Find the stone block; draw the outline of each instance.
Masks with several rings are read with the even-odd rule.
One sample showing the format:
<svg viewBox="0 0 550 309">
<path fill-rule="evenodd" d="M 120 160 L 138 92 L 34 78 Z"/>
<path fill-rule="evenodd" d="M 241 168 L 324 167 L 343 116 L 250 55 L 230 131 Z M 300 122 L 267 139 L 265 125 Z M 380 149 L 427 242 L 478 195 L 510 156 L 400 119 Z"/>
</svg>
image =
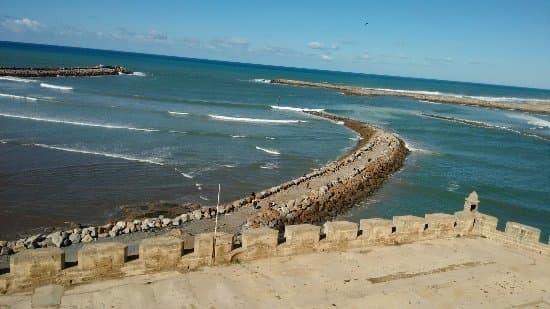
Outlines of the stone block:
<svg viewBox="0 0 550 309">
<path fill-rule="evenodd" d="M 360 229 L 362 232 L 361 238 L 365 239 L 371 243 L 375 244 L 378 242 L 383 242 L 392 234 L 392 230 L 393 224 L 392 220 L 376 218 L 369 219 L 360 219 Z"/>
<path fill-rule="evenodd" d="M 425 214 L 425 223 L 427 224 L 427 228 L 424 231 L 425 236 L 432 235 L 437 238 L 442 237 L 447 237 L 454 236 L 454 231 L 456 220 L 455 216 L 447 214 L 441 213 L 436 213 L 432 214 Z"/>
<path fill-rule="evenodd" d="M 196 257 L 203 258 L 213 258 L 214 241 L 213 237 L 213 233 L 201 233 L 196 235 L 195 234 L 194 243 L 194 254 Z"/>
<path fill-rule="evenodd" d="M 324 229 L 326 236 L 326 240 L 330 242 L 345 242 L 356 239 L 358 234 L 358 224 L 353 222 L 343 221 L 333 221 L 331 222 L 326 222 L 324 225 Z"/>
<path fill-rule="evenodd" d="M 474 223 L 475 215 L 475 214 L 469 211 L 459 211 L 454 213 L 456 221 L 455 232 L 458 235 L 462 236 L 467 235 L 472 231 Z"/>
<path fill-rule="evenodd" d="M 97 243 L 84 245 L 78 252 L 78 267 L 82 270 L 90 271 L 98 273 L 107 273 L 119 271 L 126 261 L 127 253 L 127 247 L 125 244 L 114 242 L 106 242 L 104 243 Z"/>
<path fill-rule="evenodd" d="M 18 277 L 19 279 L 26 278 L 32 279 L 37 278 L 46 278 L 55 276 L 65 267 L 65 253 L 60 248 L 41 248 L 39 249 L 25 250 L 11 256 L 10 261 L 10 272 L 14 277 Z"/>
<path fill-rule="evenodd" d="M 475 217 L 474 220 L 474 231 L 476 234 L 488 237 L 490 234 L 495 232 L 497 227 L 498 222 L 498 218 L 480 213 L 478 212 Z"/>
<path fill-rule="evenodd" d="M 320 235 L 320 227 L 315 225 L 307 224 L 300 224 L 298 225 L 289 225 L 285 226 L 285 230 L 284 235 L 286 240 L 286 244 L 290 246 L 302 247 L 306 247 L 310 248 L 315 247 L 319 243 Z"/>
<path fill-rule="evenodd" d="M 425 227 L 426 222 L 424 218 L 419 217 L 410 215 L 403 216 L 393 216 L 393 224 L 396 229 L 396 233 L 403 234 L 417 234 L 423 232 Z"/>
<path fill-rule="evenodd" d="M 479 204 L 480 202 L 476 191 L 474 191 L 469 194 L 469 195 L 465 200 L 464 207 L 464 211 L 466 212 L 470 212 L 474 213 L 478 212 L 479 208 Z"/>
<path fill-rule="evenodd" d="M 217 232 L 215 239 L 215 258 L 214 260 L 215 264 L 223 264 L 231 262 L 232 255 L 233 243 L 234 235 L 229 233 Z"/>
<path fill-rule="evenodd" d="M 157 270 L 174 268 L 181 259 L 183 251 L 183 240 L 177 237 L 163 236 L 158 237 L 148 238 L 141 241 L 139 248 L 139 259 L 147 269 L 155 269 Z"/>
<path fill-rule="evenodd" d="M 525 243 L 538 243 L 540 239 L 541 231 L 540 229 L 518 223 L 514 222 L 506 222 L 505 233 L 514 241 Z"/>
<path fill-rule="evenodd" d="M 257 228 L 255 229 L 249 229 L 243 232 L 242 237 L 242 247 L 245 251 L 246 258 L 249 259 L 272 256 L 275 255 L 277 245 L 278 241 L 278 231 L 273 229 L 265 228 Z"/>
</svg>

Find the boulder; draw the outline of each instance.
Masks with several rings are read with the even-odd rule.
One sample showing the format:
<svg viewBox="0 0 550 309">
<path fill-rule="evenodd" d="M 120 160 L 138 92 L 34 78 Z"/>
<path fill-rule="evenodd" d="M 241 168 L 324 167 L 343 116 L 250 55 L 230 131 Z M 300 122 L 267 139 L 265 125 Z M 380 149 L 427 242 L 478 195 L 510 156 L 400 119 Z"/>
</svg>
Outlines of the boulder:
<svg viewBox="0 0 550 309">
<path fill-rule="evenodd" d="M 71 243 L 76 244 L 81 242 L 81 235 L 78 233 L 74 233 L 69 236 L 69 241 L 70 239 Z"/>
<path fill-rule="evenodd" d="M 80 240 L 84 243 L 88 243 L 92 241 L 93 241 L 93 237 L 89 234 L 87 234 Z"/>
</svg>

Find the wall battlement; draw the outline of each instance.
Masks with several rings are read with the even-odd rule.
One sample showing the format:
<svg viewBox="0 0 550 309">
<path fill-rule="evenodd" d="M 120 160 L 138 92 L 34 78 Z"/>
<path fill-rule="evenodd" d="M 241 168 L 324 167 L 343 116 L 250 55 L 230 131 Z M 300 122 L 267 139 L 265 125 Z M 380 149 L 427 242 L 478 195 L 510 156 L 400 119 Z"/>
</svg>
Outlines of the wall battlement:
<svg viewBox="0 0 550 309">
<path fill-rule="evenodd" d="M 479 201 L 475 191 L 466 198 L 464 209 L 451 215 L 442 213 L 428 214 L 423 217 L 411 216 L 394 216 L 392 220 L 376 218 L 360 220 L 359 224 L 353 222 L 339 221 L 326 222 L 322 228 L 312 224 L 287 225 L 282 236 L 277 230 L 264 227 L 245 230 L 241 237 L 241 247 L 237 244 L 235 235 L 224 233 L 203 233 L 195 236 L 193 252 L 184 252 L 183 241 L 178 237 L 160 236 L 143 240 L 140 245 L 138 258 L 128 258 L 127 246 L 121 243 L 113 242 L 86 244 L 78 253 L 78 261 L 76 265 L 66 264 L 63 250 L 56 248 L 45 248 L 23 251 L 12 256 L 10 262 L 10 272 L 0 276 L 0 293 L 10 293 L 27 290 L 43 285 L 53 283 L 68 286 L 103 279 L 137 275 L 170 270 L 183 272 L 192 271 L 202 266 L 224 264 L 278 256 L 284 256 L 378 246 L 402 244 L 425 240 L 471 236 L 484 237 L 539 255 L 550 257 L 550 245 L 541 243 L 539 229 L 514 222 L 507 222 L 504 232 L 497 230 L 498 218 L 479 212 Z"/>
</svg>

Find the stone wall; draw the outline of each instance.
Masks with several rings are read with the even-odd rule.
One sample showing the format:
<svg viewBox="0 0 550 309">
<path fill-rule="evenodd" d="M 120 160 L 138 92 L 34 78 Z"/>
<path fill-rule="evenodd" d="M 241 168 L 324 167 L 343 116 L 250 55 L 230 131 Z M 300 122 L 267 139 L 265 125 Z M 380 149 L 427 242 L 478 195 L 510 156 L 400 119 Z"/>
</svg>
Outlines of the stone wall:
<svg viewBox="0 0 550 309">
<path fill-rule="evenodd" d="M 265 227 L 245 230 L 242 235 L 240 248 L 233 235 L 224 233 L 203 233 L 195 236 L 193 252 L 183 252 L 183 241 L 178 238 L 164 236 L 143 240 L 140 246 L 138 259 L 128 259 L 126 245 L 115 242 L 85 245 L 79 252 L 77 265 L 67 265 L 63 250 L 56 248 L 45 248 L 24 251 L 11 256 L 10 273 L 0 275 L 0 293 L 10 293 L 27 290 L 43 285 L 53 283 L 69 286 L 95 280 L 151 273 L 160 271 L 173 270 L 183 272 L 192 271 L 202 266 L 239 262 L 263 258 L 342 250 L 353 248 L 368 248 L 374 246 L 393 245 L 425 240 L 470 236 L 485 237 L 524 250 L 529 253 L 550 257 L 550 245 L 539 242 L 540 230 L 532 227 L 513 222 L 507 222 L 505 231 L 496 230 L 498 219 L 479 212 L 479 201 L 474 191 L 465 201 L 464 209 L 453 214 L 428 214 L 423 217 L 409 216 L 395 216 L 392 220 L 375 218 L 361 220 L 359 224 L 345 221 L 325 222 L 322 233 L 320 227 L 311 224 L 289 225 L 285 226 L 284 235 L 280 235 L 279 231 Z"/>
<path fill-rule="evenodd" d="M 46 77 L 69 76 L 95 76 L 108 75 L 127 74 L 132 73 L 124 67 L 118 66 L 97 66 L 95 67 L 85 67 L 63 68 L 0 68 L 0 76 L 32 77 Z"/>
</svg>

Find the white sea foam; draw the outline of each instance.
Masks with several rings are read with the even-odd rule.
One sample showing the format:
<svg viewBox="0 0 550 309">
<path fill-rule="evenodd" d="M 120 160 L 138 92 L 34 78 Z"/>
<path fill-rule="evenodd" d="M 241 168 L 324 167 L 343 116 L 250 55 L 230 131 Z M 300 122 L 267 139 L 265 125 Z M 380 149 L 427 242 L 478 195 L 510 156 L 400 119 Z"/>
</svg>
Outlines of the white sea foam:
<svg viewBox="0 0 550 309">
<path fill-rule="evenodd" d="M 429 91 L 409 90 L 397 89 L 381 88 L 364 88 L 367 89 L 375 90 L 386 91 L 402 93 L 418 94 L 433 95 L 442 95 L 443 93 L 436 91 Z"/>
<path fill-rule="evenodd" d="M 15 99 L 22 100 L 37 101 L 37 98 L 25 96 L 21 96 L 17 95 L 9 94 L 0 93 L 0 97 L 10 98 Z"/>
<path fill-rule="evenodd" d="M 405 146 L 409 151 L 417 153 L 429 154 L 433 154 L 433 152 L 432 151 L 419 148 L 414 147 L 414 146 L 409 143 L 405 141 Z"/>
<path fill-rule="evenodd" d="M 191 179 L 195 178 L 191 175 L 180 170 L 176 168 L 174 168 L 175 171 L 179 173 L 186 178 Z"/>
<path fill-rule="evenodd" d="M 7 76 L 0 76 L 0 80 L 5 80 L 15 82 L 30 83 L 37 82 L 37 80 L 27 79 L 17 77 Z"/>
<path fill-rule="evenodd" d="M 278 164 L 271 162 L 269 162 L 264 165 L 260 166 L 261 169 L 276 169 L 278 168 Z"/>
<path fill-rule="evenodd" d="M 30 145 L 38 147 L 51 149 L 69 152 L 87 154 L 107 157 L 114 158 L 123 159 L 129 161 L 133 161 L 152 164 L 159 165 L 165 165 L 162 161 L 156 158 L 151 159 L 143 158 L 139 158 L 122 154 L 118 154 L 103 152 L 94 151 L 81 149 L 71 148 L 57 146 L 35 143 Z"/>
<path fill-rule="evenodd" d="M 274 140 L 277 138 L 269 136 L 268 136 L 264 137 L 269 140 Z"/>
<path fill-rule="evenodd" d="M 272 149 L 264 148 L 257 146 L 255 146 L 256 149 L 267 153 L 269 154 L 276 155 L 280 155 L 280 152 Z"/>
<path fill-rule="evenodd" d="M 419 102 L 421 102 L 431 104 L 441 105 L 443 103 L 436 102 L 425 100 L 419 100 Z"/>
<path fill-rule="evenodd" d="M 524 120 L 526 120 L 528 124 L 539 127 L 550 127 L 550 121 L 545 120 L 537 117 L 525 114 L 506 114 L 507 117 L 512 118 Z"/>
<path fill-rule="evenodd" d="M 246 138 L 246 136 L 244 135 L 231 135 L 232 138 Z"/>
<path fill-rule="evenodd" d="M 236 165 L 224 164 L 221 166 L 228 168 L 234 168 L 235 166 Z"/>
<path fill-rule="evenodd" d="M 12 114 L 0 113 L 0 117 L 4 117 L 11 118 L 28 120 L 44 122 L 53 123 L 57 123 L 73 125 L 80 126 L 93 127 L 97 127 L 109 129 L 123 129 L 135 131 L 153 132 L 157 132 L 160 130 L 155 129 L 139 128 L 106 124 L 102 124 L 85 122 L 81 122 L 57 119 L 36 117 L 17 115 Z"/>
<path fill-rule="evenodd" d="M 178 112 L 172 111 L 168 111 L 169 114 L 174 115 L 187 115 L 190 113 L 184 112 Z"/>
<path fill-rule="evenodd" d="M 140 72 L 134 72 L 130 75 L 136 76 L 143 77 L 147 76 L 146 73 Z"/>
<path fill-rule="evenodd" d="M 273 119 L 262 119 L 252 118 L 238 117 L 234 117 L 218 115 L 210 114 L 209 117 L 210 117 L 217 120 L 226 121 L 243 122 L 252 123 L 258 123 L 279 124 L 284 124 L 299 123 L 306 122 L 308 121 L 299 120 L 295 120 Z"/>
<path fill-rule="evenodd" d="M 299 112 L 307 112 L 311 111 L 316 112 L 322 112 L 325 110 L 323 109 L 318 109 L 300 108 L 284 106 L 275 106 L 271 105 L 273 106 L 269 106 L 273 109 L 283 110 Z"/>
<path fill-rule="evenodd" d="M 208 201 L 209 199 L 208 198 L 201 195 L 198 197 L 203 200 Z"/>
<path fill-rule="evenodd" d="M 40 83 L 40 86 L 44 88 L 54 89 L 59 90 L 66 91 L 73 90 L 73 87 L 66 86 L 62 86 L 45 83 Z"/>
<path fill-rule="evenodd" d="M 267 84 L 271 83 L 271 80 L 269 79 L 253 79 L 250 81 L 258 83 L 267 83 Z"/>
</svg>

